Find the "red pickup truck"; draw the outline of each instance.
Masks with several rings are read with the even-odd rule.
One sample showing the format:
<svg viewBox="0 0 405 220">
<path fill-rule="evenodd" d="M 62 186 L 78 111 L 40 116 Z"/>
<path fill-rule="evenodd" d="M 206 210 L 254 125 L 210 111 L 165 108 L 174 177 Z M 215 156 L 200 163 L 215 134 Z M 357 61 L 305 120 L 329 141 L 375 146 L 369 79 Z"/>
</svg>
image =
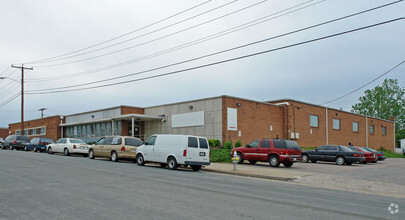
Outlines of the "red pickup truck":
<svg viewBox="0 0 405 220">
<path fill-rule="evenodd" d="M 252 141 L 244 147 L 234 148 L 232 151 L 231 156 L 232 158 L 235 151 L 239 159 L 237 163 L 243 163 L 244 160 L 249 160 L 250 164 L 254 164 L 258 161 L 268 161 L 271 167 L 278 167 L 282 162 L 285 167 L 292 167 L 293 163 L 298 162 L 302 160 L 301 154 L 301 150 L 298 144 L 294 141 L 278 139 L 258 139 Z"/>
</svg>

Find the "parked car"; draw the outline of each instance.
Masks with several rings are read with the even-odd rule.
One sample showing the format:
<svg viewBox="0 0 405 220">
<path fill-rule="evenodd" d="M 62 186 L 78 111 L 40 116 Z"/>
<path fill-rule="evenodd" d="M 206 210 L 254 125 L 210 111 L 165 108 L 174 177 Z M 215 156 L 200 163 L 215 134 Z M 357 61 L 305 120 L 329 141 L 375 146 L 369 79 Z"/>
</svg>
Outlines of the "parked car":
<svg viewBox="0 0 405 220">
<path fill-rule="evenodd" d="M 142 141 L 139 138 L 123 136 L 106 136 L 108 137 L 103 137 L 98 140 L 95 144 L 90 146 L 88 153 L 90 159 L 94 159 L 96 157 L 103 157 L 110 158 L 113 162 L 117 162 L 120 159 L 133 159 L 135 162 L 136 155 L 136 151 L 138 146 L 142 145 Z"/>
<path fill-rule="evenodd" d="M 25 151 L 29 151 L 33 150 L 35 152 L 39 151 L 41 152 L 46 151 L 46 146 L 50 144 L 54 143 L 50 138 L 42 137 L 36 137 L 31 140 L 29 144 L 26 144 L 24 149 Z"/>
<path fill-rule="evenodd" d="M 89 145 L 84 142 L 84 141 L 80 139 L 70 138 L 61 138 L 54 143 L 47 145 L 47 149 L 46 150 L 49 154 L 60 153 L 64 153 L 65 156 L 69 156 L 71 154 L 81 154 L 85 156 L 87 156 L 89 148 Z"/>
<path fill-rule="evenodd" d="M 349 148 L 355 151 L 364 153 L 365 160 L 363 161 L 361 161 L 361 163 L 366 164 L 369 162 L 373 162 L 376 163 L 378 159 L 378 157 L 377 157 L 375 152 L 371 152 L 366 150 L 361 147 L 351 146 L 349 146 Z"/>
<path fill-rule="evenodd" d="M 304 151 L 302 153 L 302 162 L 306 163 L 310 161 L 314 163 L 318 161 L 336 162 L 337 165 L 344 165 L 342 164 L 350 165 L 355 162 L 360 162 L 365 160 L 364 153 L 355 151 L 345 146 L 335 145 L 322 145 L 314 150 Z"/>
<path fill-rule="evenodd" d="M 177 169 L 178 165 L 190 165 L 193 170 L 196 171 L 200 170 L 205 165 L 210 165 L 210 150 L 208 140 L 204 137 L 188 135 L 157 134 L 150 137 L 146 142 L 137 149 L 136 161 L 139 166 L 143 166 L 147 162 L 159 163 L 163 167 L 169 166 L 167 167 L 173 170 Z"/>
<path fill-rule="evenodd" d="M 16 150 L 24 149 L 25 145 L 30 142 L 30 140 L 28 136 L 20 135 L 9 135 L 2 144 L 2 149 L 5 149 L 9 148 L 11 150 L 17 149 Z"/>
<path fill-rule="evenodd" d="M 246 160 L 248 160 L 250 164 L 254 164 L 258 161 L 268 161 L 271 167 L 278 167 L 282 163 L 286 167 L 292 167 L 293 163 L 298 162 L 302 160 L 301 154 L 301 150 L 299 146 L 295 141 L 278 139 L 258 139 L 252 141 L 244 147 L 240 147 L 232 149 L 231 158 L 236 151 L 238 159 L 238 163 L 242 163 Z"/>
<path fill-rule="evenodd" d="M 369 151 L 372 152 L 376 153 L 377 157 L 378 157 L 378 161 L 384 161 L 386 158 L 385 153 L 382 151 L 377 151 L 371 148 L 365 147 L 363 147 L 364 149 Z M 377 161 L 373 162 L 376 163 L 376 162 Z"/>
</svg>

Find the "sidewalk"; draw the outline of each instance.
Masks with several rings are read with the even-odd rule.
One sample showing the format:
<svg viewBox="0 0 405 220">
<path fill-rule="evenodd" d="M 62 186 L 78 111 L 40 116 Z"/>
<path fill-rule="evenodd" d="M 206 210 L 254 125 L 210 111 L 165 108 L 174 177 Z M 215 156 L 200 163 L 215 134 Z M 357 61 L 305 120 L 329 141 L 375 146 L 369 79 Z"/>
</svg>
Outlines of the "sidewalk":
<svg viewBox="0 0 405 220">
<path fill-rule="evenodd" d="M 282 164 L 279 168 L 275 168 L 268 166 L 269 167 L 263 166 L 258 166 L 246 164 L 237 164 L 237 169 L 235 172 L 233 169 L 233 163 L 211 163 L 211 165 L 204 168 L 203 171 L 213 172 L 220 173 L 235 175 L 251 177 L 267 179 L 275 180 L 288 181 L 292 181 L 299 178 L 315 174 L 316 173 L 304 172 L 292 171 L 287 168 L 282 167 Z"/>
</svg>

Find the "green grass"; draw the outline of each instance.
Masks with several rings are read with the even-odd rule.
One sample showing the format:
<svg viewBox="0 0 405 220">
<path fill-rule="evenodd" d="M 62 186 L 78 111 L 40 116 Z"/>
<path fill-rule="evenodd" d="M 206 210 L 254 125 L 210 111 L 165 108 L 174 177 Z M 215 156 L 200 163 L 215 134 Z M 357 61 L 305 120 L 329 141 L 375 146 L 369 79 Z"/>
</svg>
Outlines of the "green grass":
<svg viewBox="0 0 405 220">
<path fill-rule="evenodd" d="M 384 153 L 387 159 L 388 158 L 405 158 L 405 156 L 403 154 L 399 153 L 392 152 L 391 150 L 382 150 Z"/>
<path fill-rule="evenodd" d="M 232 161 L 230 156 L 232 149 L 215 149 L 211 148 L 210 151 L 210 161 L 213 162 L 230 162 Z"/>
</svg>

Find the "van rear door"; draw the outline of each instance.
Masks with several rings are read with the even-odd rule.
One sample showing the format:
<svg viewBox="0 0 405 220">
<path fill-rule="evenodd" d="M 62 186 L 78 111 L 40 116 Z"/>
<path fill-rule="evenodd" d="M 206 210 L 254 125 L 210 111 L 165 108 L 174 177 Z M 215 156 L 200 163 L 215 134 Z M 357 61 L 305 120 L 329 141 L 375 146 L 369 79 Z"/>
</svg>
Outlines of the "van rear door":
<svg viewBox="0 0 405 220">
<path fill-rule="evenodd" d="M 204 163 L 208 163 L 209 161 L 209 147 L 208 142 L 206 138 L 196 137 L 188 137 L 187 159 L 186 161 L 191 162 Z"/>
</svg>

